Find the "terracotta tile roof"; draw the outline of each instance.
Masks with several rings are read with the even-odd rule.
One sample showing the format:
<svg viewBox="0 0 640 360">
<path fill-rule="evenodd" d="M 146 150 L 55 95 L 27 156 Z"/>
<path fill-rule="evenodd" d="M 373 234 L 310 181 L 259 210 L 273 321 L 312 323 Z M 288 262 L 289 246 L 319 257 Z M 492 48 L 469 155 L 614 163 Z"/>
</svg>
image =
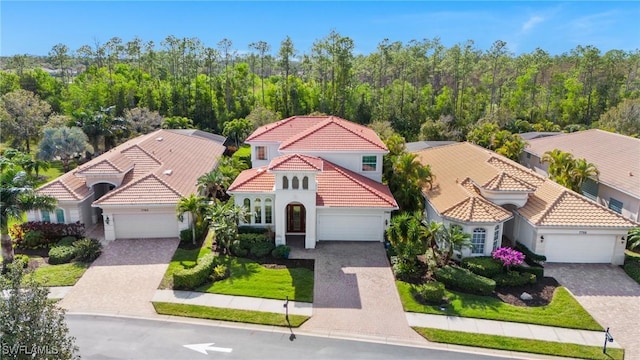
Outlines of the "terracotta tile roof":
<svg viewBox="0 0 640 360">
<path fill-rule="evenodd" d="M 97 205 L 143 204 L 175 204 L 179 201 L 181 194 L 164 181 L 154 174 L 148 174 L 146 176 L 131 182 L 115 191 L 109 192 L 98 200 L 93 203 Z"/>
<path fill-rule="evenodd" d="M 164 196 L 160 203 L 175 199 L 175 192 L 181 196 L 187 196 L 197 190 L 197 178 L 215 167 L 225 148 L 222 143 L 200 131 L 188 132 L 161 129 L 149 134 L 143 135 L 130 140 L 101 155 L 80 167 L 41 187 L 36 191 L 45 194 L 62 196 L 58 199 L 80 200 L 91 194 L 92 190 L 88 188 L 82 175 L 90 173 L 96 175 L 99 170 L 104 170 L 106 176 L 120 170 L 125 171 L 133 165 L 133 171 L 128 171 L 121 185 L 100 199 L 96 204 L 124 205 L 139 204 L 143 201 L 152 201 L 157 204 L 158 195 L 152 193 L 158 191 Z M 139 196 L 142 186 L 148 186 L 149 195 Z M 70 188 L 70 195 L 64 195 L 64 188 Z M 172 191 L 170 195 L 164 187 L 163 183 Z M 156 181 L 149 181 L 151 174 Z"/>
<path fill-rule="evenodd" d="M 322 160 L 316 157 L 297 154 L 288 154 L 290 155 L 285 155 L 274 158 L 270 163 L 268 167 L 269 171 L 322 171 Z"/>
<path fill-rule="evenodd" d="M 318 186 L 316 197 L 316 206 L 341 207 L 370 207 L 396 209 L 397 204 L 387 186 L 341 167 L 323 159 L 319 159 L 323 170 L 315 176 Z M 239 193 L 246 192 L 274 192 L 275 175 L 266 171 L 266 166 L 243 171 L 229 188 L 229 192 Z"/>
<path fill-rule="evenodd" d="M 281 142 L 280 150 L 294 152 L 304 150 L 320 151 L 324 150 L 337 151 L 341 150 L 352 151 L 387 151 L 386 147 L 374 131 L 366 127 L 338 117 L 330 116 L 295 116 L 270 124 L 264 125 L 253 132 L 246 140 L 247 142 L 258 141 Z"/>
<path fill-rule="evenodd" d="M 623 191 L 640 199 L 640 139 L 596 129 L 557 135 L 529 140 L 525 151 L 541 158 L 546 151 L 557 149 L 570 153 L 576 158 L 584 158 L 589 162 L 595 164 L 600 172 L 598 179 L 601 183 Z"/>
<path fill-rule="evenodd" d="M 486 222 L 493 218 L 500 219 L 501 215 L 497 208 L 488 207 L 474 185 L 497 186 L 499 182 L 505 190 L 532 191 L 528 188 L 532 186 L 534 191 L 525 205 L 516 211 L 537 226 L 598 227 L 604 228 L 611 227 L 629 228 L 637 225 L 614 212 L 580 195 L 534 173 L 530 170 L 508 159 L 475 145 L 468 143 L 460 143 L 435 148 L 427 149 L 416 152 L 421 163 L 430 165 L 435 178 L 432 189 L 425 188 L 423 192 L 439 213 L 462 222 Z M 495 223 L 500 220 L 490 220 Z"/>
<path fill-rule="evenodd" d="M 267 166 L 256 168 L 254 168 L 242 171 L 239 175 L 229 187 L 227 192 L 274 192 L 275 176 L 273 173 L 267 172 Z"/>
</svg>

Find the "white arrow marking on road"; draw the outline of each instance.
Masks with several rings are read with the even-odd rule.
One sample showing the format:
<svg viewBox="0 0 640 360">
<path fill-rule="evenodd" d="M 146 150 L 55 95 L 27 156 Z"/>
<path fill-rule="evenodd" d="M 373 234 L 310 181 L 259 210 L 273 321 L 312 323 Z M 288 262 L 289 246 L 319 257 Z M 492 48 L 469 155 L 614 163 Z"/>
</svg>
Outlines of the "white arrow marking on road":
<svg viewBox="0 0 640 360">
<path fill-rule="evenodd" d="M 201 353 L 207 355 L 207 350 L 212 351 L 223 352 L 228 353 L 232 352 L 232 348 L 213 347 L 214 343 L 202 343 L 204 344 L 200 344 L 182 345 L 187 348 Z"/>
</svg>

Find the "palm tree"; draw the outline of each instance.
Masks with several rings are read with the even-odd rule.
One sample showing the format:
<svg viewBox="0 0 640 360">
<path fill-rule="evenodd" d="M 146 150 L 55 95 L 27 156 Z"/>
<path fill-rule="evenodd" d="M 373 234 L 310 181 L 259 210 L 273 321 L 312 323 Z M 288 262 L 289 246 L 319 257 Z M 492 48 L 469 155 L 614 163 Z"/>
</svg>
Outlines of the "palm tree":
<svg viewBox="0 0 640 360">
<path fill-rule="evenodd" d="M 202 192 L 205 196 L 211 199 L 218 199 L 225 200 L 226 194 L 226 189 L 224 185 L 227 181 L 224 175 L 219 168 L 217 168 L 201 176 L 197 180 L 198 190 Z"/>
<path fill-rule="evenodd" d="M 200 215 L 205 207 L 204 198 L 191 193 L 189 197 L 181 197 L 178 203 L 176 208 L 177 216 L 180 221 L 184 221 L 184 214 L 189 212 L 191 219 L 192 241 L 195 246 L 196 242 L 196 225 L 199 221 L 201 217 Z"/>
<path fill-rule="evenodd" d="M 445 226 L 441 223 L 433 221 L 431 221 L 426 228 L 425 234 L 427 242 L 426 241 L 426 246 L 429 247 L 433 246 L 441 235 L 442 232 Z"/>
<path fill-rule="evenodd" d="M 596 180 L 599 174 L 599 171 L 594 164 L 586 162 L 586 159 L 580 158 L 582 159 L 576 159 L 572 168 L 570 172 L 571 184 L 571 189 L 577 192 L 580 192 L 582 185 L 586 179 L 590 178 Z"/>
<path fill-rule="evenodd" d="M 637 249 L 640 248 L 640 227 L 636 227 L 630 230 L 629 231 L 627 237 L 627 248 L 631 250 Z"/>
<path fill-rule="evenodd" d="M 222 250 L 224 254 L 227 254 L 230 248 L 236 240 L 238 232 L 238 222 L 241 220 L 245 221 L 249 214 L 249 210 L 242 206 L 236 206 L 232 198 L 226 202 L 215 199 L 213 204 L 206 208 L 207 215 L 205 216 L 210 223 L 210 227 L 214 232 L 217 244 Z"/>
<path fill-rule="evenodd" d="M 440 234 L 441 234 L 440 243 L 441 247 L 441 251 L 446 255 L 443 260 L 443 265 L 447 264 L 453 255 L 453 250 L 461 250 L 464 248 L 469 248 L 472 246 L 470 234 L 463 232 L 461 227 L 452 223 L 451 225 L 444 227 Z"/>
<path fill-rule="evenodd" d="M 57 201 L 55 198 L 36 194 L 31 188 L 25 187 L 17 187 L 10 183 L 3 182 L 0 191 L 0 227 L 1 239 L 0 244 L 2 249 L 3 265 L 2 269 L 4 273 L 7 264 L 13 262 L 13 251 L 12 240 L 9 231 L 9 219 L 21 219 L 22 214 L 26 211 L 35 210 L 47 210 L 51 211 L 55 209 Z M 3 175 L 3 181 L 5 176 Z"/>
<path fill-rule="evenodd" d="M 548 169 L 549 177 L 555 182 L 568 188 L 571 188 L 571 172 L 575 163 L 572 154 L 556 149 L 549 151 L 545 152 L 541 160 L 544 163 L 549 163 Z"/>
<path fill-rule="evenodd" d="M 422 209 L 422 190 L 427 184 L 431 190 L 434 178 L 429 165 L 422 165 L 417 159 L 417 155 L 410 153 L 404 152 L 394 158 L 392 166 L 393 171 L 389 174 L 387 181 L 390 189 L 396 198 L 401 208 L 406 211 L 414 211 Z"/>
</svg>

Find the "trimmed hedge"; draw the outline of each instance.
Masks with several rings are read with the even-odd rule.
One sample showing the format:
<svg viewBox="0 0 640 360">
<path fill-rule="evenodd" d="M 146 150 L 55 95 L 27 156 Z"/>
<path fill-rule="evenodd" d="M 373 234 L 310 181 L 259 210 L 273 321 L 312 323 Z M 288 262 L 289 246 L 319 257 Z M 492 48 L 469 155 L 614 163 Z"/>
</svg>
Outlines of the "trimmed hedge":
<svg viewBox="0 0 640 360">
<path fill-rule="evenodd" d="M 178 269 L 173 274 L 173 285 L 174 289 L 178 289 L 193 290 L 207 281 L 213 270 L 216 264 L 216 257 L 215 253 L 209 253 L 199 259 L 197 264 L 193 267 L 188 269 Z"/>
<path fill-rule="evenodd" d="M 446 266 L 436 270 L 434 274 L 437 280 L 445 284 L 446 287 L 468 293 L 484 295 L 489 295 L 495 290 L 496 282 L 491 279 L 475 274 L 469 270 L 455 266 Z"/>
<path fill-rule="evenodd" d="M 290 247 L 286 245 L 279 245 L 275 247 L 271 253 L 273 257 L 278 259 L 283 258 L 288 258 L 290 251 Z"/>
<path fill-rule="evenodd" d="M 76 251 L 77 251 L 75 247 L 71 246 L 63 245 L 65 246 L 56 246 L 50 249 L 48 255 L 49 256 L 48 263 L 52 265 L 62 264 L 71 262 L 76 256 Z"/>
<path fill-rule="evenodd" d="M 72 236 L 66 236 L 56 243 L 56 246 L 73 246 L 74 242 L 76 242 L 78 239 L 76 237 Z"/>
<path fill-rule="evenodd" d="M 48 247 L 58 242 L 64 237 L 71 236 L 78 238 L 84 237 L 85 232 L 84 225 L 78 222 L 71 224 L 64 224 L 45 222 L 26 222 L 21 224 L 16 224 L 9 229 L 13 242 L 17 248 L 29 249 L 42 248 Z M 40 235 L 28 235 L 33 232 L 40 232 Z"/>
<path fill-rule="evenodd" d="M 542 255 L 535 254 L 524 245 L 520 242 L 516 242 L 516 244 L 515 249 L 521 252 L 525 255 L 525 260 L 528 264 L 532 265 L 532 263 L 533 263 L 537 264 L 542 262 L 546 262 L 547 260 L 546 256 Z"/>
<path fill-rule="evenodd" d="M 266 234 L 267 231 L 266 228 L 249 226 L 239 226 L 238 229 L 238 234 L 242 235 L 243 234 Z"/>
<path fill-rule="evenodd" d="M 509 271 L 506 273 L 498 274 L 493 278 L 495 281 L 497 286 L 513 287 L 522 286 L 528 284 L 532 284 L 536 282 L 536 277 L 534 274 L 530 273 L 514 271 Z"/>
<path fill-rule="evenodd" d="M 258 258 L 261 258 L 266 256 L 269 255 L 274 248 L 274 244 L 269 241 L 262 241 L 256 243 L 251 246 L 250 250 L 250 254 Z"/>
<path fill-rule="evenodd" d="M 510 269 L 517 271 L 521 273 L 528 273 L 533 274 L 536 276 L 537 280 L 544 278 L 544 267 L 543 267 L 539 265 L 533 265 L 527 266 L 517 265 L 519 266 L 514 266 Z"/>
<path fill-rule="evenodd" d="M 503 265 L 491 257 L 467 257 L 461 260 L 461 267 L 468 269 L 474 273 L 478 275 L 483 276 L 488 278 L 492 278 L 497 275 L 503 273 Z"/>
<path fill-rule="evenodd" d="M 440 282 L 429 282 L 419 286 L 416 291 L 416 294 L 420 296 L 422 300 L 428 303 L 435 304 L 439 304 L 442 302 L 445 292 L 445 285 Z"/>
</svg>

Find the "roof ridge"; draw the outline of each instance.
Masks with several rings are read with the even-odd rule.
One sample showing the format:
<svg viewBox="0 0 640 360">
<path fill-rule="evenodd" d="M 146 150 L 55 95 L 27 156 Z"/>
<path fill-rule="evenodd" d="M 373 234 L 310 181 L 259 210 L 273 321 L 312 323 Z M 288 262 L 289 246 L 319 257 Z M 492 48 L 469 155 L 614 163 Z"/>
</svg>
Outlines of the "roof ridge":
<svg viewBox="0 0 640 360">
<path fill-rule="evenodd" d="M 250 141 L 253 138 L 264 134 L 269 132 L 286 124 L 298 116 L 290 116 L 290 117 L 271 123 L 270 123 L 263 125 L 254 131 L 254 132 L 246 139 Z M 256 132 L 260 129 L 264 129 L 264 130 L 258 133 Z M 272 125 L 274 126 L 269 127 L 267 126 Z"/>
<path fill-rule="evenodd" d="M 315 168 L 317 169 L 317 167 L 305 158 L 314 158 L 323 161 L 323 160 L 317 157 L 315 157 L 304 155 L 298 153 L 292 154 L 297 157 L 311 167 Z M 322 171 L 322 169 L 318 169 L 318 170 Z"/>
<path fill-rule="evenodd" d="M 560 202 L 561 200 L 565 198 L 567 194 L 567 190 L 565 188 L 563 191 L 562 189 L 562 194 L 555 199 L 551 205 L 547 207 L 547 208 L 544 212 L 538 219 L 534 225 L 538 225 L 543 222 L 544 219 L 551 213 L 553 209 L 555 209 Z"/>
<path fill-rule="evenodd" d="M 343 168 L 338 165 L 326 160 L 321 158 L 323 162 L 326 162 L 330 164 L 334 167 L 334 169 L 349 179 L 353 182 L 359 184 L 368 191 L 380 199 L 392 206 L 398 206 L 390 202 L 376 189 L 372 187 L 364 182 L 360 181 L 351 175 L 347 169 Z M 365 178 L 374 181 L 370 179 L 363 176 Z"/>
<path fill-rule="evenodd" d="M 328 126 L 332 124 L 335 124 L 345 130 L 355 135 L 361 139 L 376 147 L 380 148 L 381 150 L 385 150 L 377 144 L 364 136 L 342 124 L 344 122 L 349 122 L 354 125 L 363 126 L 344 119 L 338 118 L 334 116 L 330 116 L 325 119 L 317 123 L 301 132 L 282 142 L 279 149 L 284 149 L 284 148 L 294 144 Z"/>
<path fill-rule="evenodd" d="M 134 148 L 134 147 L 138 149 L 147 155 L 160 165 L 163 165 L 163 162 L 152 154 L 150 153 L 142 147 L 137 143 L 135 143 L 135 144 L 120 151 L 120 155 L 121 154 L 126 157 L 127 156 L 123 153 L 126 151 Z M 129 159 L 129 160 L 133 162 L 133 160 Z"/>
</svg>

